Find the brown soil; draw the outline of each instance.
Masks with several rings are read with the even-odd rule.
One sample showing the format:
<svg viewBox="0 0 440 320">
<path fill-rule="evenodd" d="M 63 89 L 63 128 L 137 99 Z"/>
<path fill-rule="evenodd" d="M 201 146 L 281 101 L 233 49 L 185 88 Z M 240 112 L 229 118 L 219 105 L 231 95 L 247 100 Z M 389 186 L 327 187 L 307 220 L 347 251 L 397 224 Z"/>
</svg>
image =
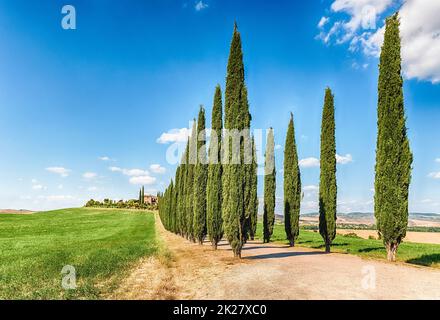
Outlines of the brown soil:
<svg viewBox="0 0 440 320">
<path fill-rule="evenodd" d="M 440 244 L 440 233 L 434 232 L 407 232 L 404 241 L 406 242 L 427 243 L 436 244 Z M 366 239 L 370 237 L 378 238 L 377 231 L 373 230 L 361 230 L 341 229 L 337 229 L 337 233 L 342 235 L 350 233 L 354 233 L 360 237 Z"/>
<path fill-rule="evenodd" d="M 172 254 L 168 259 L 148 258 L 138 265 L 111 298 L 124 299 L 423 299 L 440 299 L 440 271 L 431 268 L 411 266 L 365 259 L 354 256 L 334 253 L 329 254 L 306 248 L 292 248 L 274 243 L 264 244 L 254 241 L 247 244 L 243 251 L 243 260 L 233 259 L 229 246 L 223 241 L 215 252 L 207 242 L 202 246 L 190 242 L 164 230 L 160 222 L 156 219 L 157 229 Z M 365 274 L 374 275 L 377 281 L 369 282 Z M 371 283 L 366 288 L 365 283 Z"/>
</svg>

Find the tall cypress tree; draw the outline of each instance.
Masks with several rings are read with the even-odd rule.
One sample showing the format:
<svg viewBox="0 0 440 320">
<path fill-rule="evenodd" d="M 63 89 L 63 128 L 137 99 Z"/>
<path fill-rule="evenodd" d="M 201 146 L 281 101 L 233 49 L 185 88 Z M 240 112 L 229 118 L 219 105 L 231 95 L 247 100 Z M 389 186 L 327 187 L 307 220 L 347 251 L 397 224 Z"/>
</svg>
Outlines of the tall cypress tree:
<svg viewBox="0 0 440 320">
<path fill-rule="evenodd" d="M 268 133 L 266 147 L 265 158 L 265 162 L 264 193 L 264 201 L 263 224 L 263 243 L 269 242 L 273 232 L 273 228 L 275 220 L 275 196 L 276 178 L 274 150 L 274 137 L 273 130 L 274 129 L 270 128 Z"/>
<path fill-rule="evenodd" d="M 241 257 L 241 251 L 246 239 L 247 233 L 246 227 L 248 224 L 246 218 L 246 211 L 244 195 L 248 188 L 246 176 L 246 169 L 243 156 L 250 142 L 249 131 L 245 135 L 240 138 L 240 147 L 239 154 L 234 154 L 235 158 L 239 157 L 241 163 L 233 164 L 230 163 L 233 158 L 232 143 L 229 138 L 224 140 L 224 145 L 229 146 L 223 154 L 229 164 L 223 165 L 224 171 L 222 180 L 223 184 L 222 190 L 223 194 L 222 208 L 224 223 L 224 230 L 228 240 L 236 257 Z M 247 98 L 247 93 L 244 80 L 244 70 L 241 37 L 235 24 L 231 45 L 228 63 L 225 96 L 225 129 L 230 130 L 238 130 L 249 129 L 251 117 L 250 119 L 249 108 Z"/>
<path fill-rule="evenodd" d="M 141 191 L 141 204 L 144 205 L 145 203 L 145 197 L 144 190 L 144 186 L 142 186 Z"/>
<path fill-rule="evenodd" d="M 299 234 L 299 221 L 301 197 L 301 180 L 295 137 L 293 115 L 291 115 L 286 138 L 284 154 L 284 207 L 285 229 L 287 239 L 289 240 L 290 246 L 294 246 L 296 240 Z"/>
<path fill-rule="evenodd" d="M 407 133 L 404 105 L 403 88 L 403 80 L 401 74 L 401 48 L 399 27 L 400 23 L 397 12 L 386 20 L 386 27 L 379 66 L 378 101 L 378 130 L 376 156 L 375 197 L 375 213 L 377 228 L 387 250 L 387 257 L 389 261 L 395 261 L 398 247 L 405 236 L 408 222 L 408 199 L 411 176 L 412 155 L 409 144 Z"/>
<path fill-rule="evenodd" d="M 334 100 L 331 90 L 327 88 L 325 93 L 325 97 L 323 110 L 321 130 L 321 144 L 320 167 L 319 205 L 319 230 L 321 235 L 325 242 L 326 252 L 330 252 L 330 246 L 336 235 L 336 220 L 337 198 L 336 169 L 336 154 L 335 131 Z"/>
<path fill-rule="evenodd" d="M 188 156 L 188 160 L 187 169 L 188 170 L 186 184 L 186 218 L 187 234 L 188 238 L 192 241 L 196 241 L 194 234 L 194 223 L 193 225 L 194 217 L 194 187 L 195 165 L 197 161 L 197 139 L 196 122 L 194 118 L 194 121 L 191 136 L 189 140 Z"/>
<path fill-rule="evenodd" d="M 140 205 L 142 201 L 141 198 L 142 200 L 141 195 L 141 187 L 139 190 L 139 199 L 138 197 L 139 201 L 139 203 Z"/>
<path fill-rule="evenodd" d="M 252 137 L 252 153 L 253 155 L 251 169 L 251 186 L 249 206 L 248 210 L 249 214 L 249 237 L 253 241 L 256 234 L 257 223 L 258 209 L 258 201 L 257 190 L 258 186 L 257 169 L 258 171 L 256 149 L 254 137 Z"/>
<path fill-rule="evenodd" d="M 195 167 L 194 186 L 194 222 L 193 220 L 194 228 L 194 238 L 202 245 L 207 233 L 206 218 L 206 211 L 207 165 L 206 143 L 205 120 L 205 111 L 203 107 L 200 107 L 197 124 L 197 163 Z"/>
<path fill-rule="evenodd" d="M 221 152 L 222 131 L 223 127 L 222 120 L 222 94 L 220 86 L 218 85 L 215 91 L 212 113 L 211 136 L 211 141 L 209 147 L 209 160 L 208 171 L 207 194 L 207 229 L 209 238 L 214 248 L 217 249 L 217 245 L 223 236 L 222 201 L 222 175 Z"/>
</svg>

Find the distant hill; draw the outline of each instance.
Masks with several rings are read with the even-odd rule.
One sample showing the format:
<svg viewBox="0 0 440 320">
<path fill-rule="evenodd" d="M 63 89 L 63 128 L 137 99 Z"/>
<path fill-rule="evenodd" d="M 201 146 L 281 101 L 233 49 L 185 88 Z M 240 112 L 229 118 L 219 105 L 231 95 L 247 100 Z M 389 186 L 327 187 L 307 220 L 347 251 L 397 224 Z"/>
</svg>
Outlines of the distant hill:
<svg viewBox="0 0 440 320">
<path fill-rule="evenodd" d="M 21 209 L 20 210 L 10 209 L 0 209 L 0 214 L 30 214 L 34 213 L 33 211 Z"/>
</svg>

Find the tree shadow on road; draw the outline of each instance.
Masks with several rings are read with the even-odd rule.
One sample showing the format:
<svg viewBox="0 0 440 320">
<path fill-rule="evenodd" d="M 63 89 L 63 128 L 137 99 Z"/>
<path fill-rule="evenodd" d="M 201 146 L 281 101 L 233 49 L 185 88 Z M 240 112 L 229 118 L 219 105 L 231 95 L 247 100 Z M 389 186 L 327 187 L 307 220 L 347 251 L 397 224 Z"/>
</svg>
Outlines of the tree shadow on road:
<svg viewBox="0 0 440 320">
<path fill-rule="evenodd" d="M 244 247 L 243 246 L 242 250 L 246 250 L 261 249 L 267 249 L 265 248 L 272 249 L 286 249 L 291 247 L 289 246 L 263 246 L 263 245 L 261 246 Z"/>
<path fill-rule="evenodd" d="M 266 254 L 258 255 L 254 256 L 244 257 L 244 259 L 255 260 L 272 259 L 281 258 L 285 258 L 295 256 L 316 255 L 324 255 L 327 253 L 323 252 L 295 252 L 291 251 L 293 252 L 282 252 Z"/>
</svg>

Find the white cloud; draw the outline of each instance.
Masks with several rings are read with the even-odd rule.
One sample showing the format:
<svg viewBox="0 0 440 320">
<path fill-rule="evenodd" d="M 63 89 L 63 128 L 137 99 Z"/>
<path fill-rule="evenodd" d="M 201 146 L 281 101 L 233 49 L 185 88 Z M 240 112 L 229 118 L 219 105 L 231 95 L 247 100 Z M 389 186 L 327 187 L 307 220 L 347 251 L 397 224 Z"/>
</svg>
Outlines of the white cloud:
<svg viewBox="0 0 440 320">
<path fill-rule="evenodd" d="M 336 13 L 344 13 L 349 16 L 349 20 L 337 20 L 327 33 L 321 29 L 317 38 L 328 44 L 332 38 L 336 44 L 350 43 L 349 50 L 354 51 L 360 49 L 368 56 L 379 56 L 383 40 L 385 15 L 386 11 L 392 7 L 397 9 L 401 4 L 399 12 L 401 24 L 400 31 L 402 42 L 402 68 L 404 76 L 409 79 L 426 80 L 436 84 L 440 82 L 440 29 L 440 20 L 438 16 L 440 9 L 440 1 L 412 0 L 334 0 L 331 6 L 332 11 Z M 365 20 L 369 18 L 367 12 L 373 12 L 376 21 L 382 25 L 378 28 L 365 28 Z M 369 11 L 364 8 L 374 9 Z"/>
<path fill-rule="evenodd" d="M 315 167 L 319 167 L 320 166 L 320 162 L 319 159 L 312 157 L 308 157 L 310 158 L 301 159 L 299 162 L 299 166 L 305 168 Z"/>
<path fill-rule="evenodd" d="M 160 174 L 164 174 L 166 171 L 166 169 L 159 164 L 152 164 L 151 166 L 150 164 L 150 169 L 153 173 Z"/>
<path fill-rule="evenodd" d="M 140 185 L 151 185 L 155 183 L 157 178 L 146 175 L 144 176 L 135 176 L 130 178 L 129 181 L 131 184 Z"/>
<path fill-rule="evenodd" d="M 283 147 L 282 146 L 278 144 L 277 145 L 276 144 L 274 148 L 275 150 L 279 150 Z"/>
<path fill-rule="evenodd" d="M 43 185 L 39 184 L 36 184 L 32 186 L 32 189 L 35 190 L 43 190 L 45 187 Z"/>
<path fill-rule="evenodd" d="M 32 179 L 31 182 L 32 184 L 36 184 L 38 181 L 36 179 Z"/>
<path fill-rule="evenodd" d="M 208 5 L 201 0 L 195 4 L 195 9 L 196 11 L 200 11 L 204 9 L 208 8 Z"/>
<path fill-rule="evenodd" d="M 102 156 L 97 158 L 99 159 L 99 160 L 108 162 L 109 161 L 115 161 L 115 160 L 107 156 Z"/>
<path fill-rule="evenodd" d="M 139 176 L 145 176 L 149 174 L 149 172 L 145 170 L 141 169 L 122 169 L 122 172 L 124 175 L 136 177 Z"/>
<path fill-rule="evenodd" d="M 112 166 L 113 167 L 109 167 L 109 170 L 113 172 L 121 172 L 122 170 L 122 169 L 118 167 Z"/>
<path fill-rule="evenodd" d="M 190 135 L 190 129 L 186 128 L 183 128 L 179 129 L 172 129 L 167 132 L 162 134 L 156 141 L 157 143 L 164 144 L 176 142 L 182 143 L 187 141 L 187 140 Z"/>
<path fill-rule="evenodd" d="M 328 17 L 323 16 L 320 20 L 318 24 L 318 27 L 321 28 L 330 20 Z"/>
<path fill-rule="evenodd" d="M 351 154 L 347 154 L 344 156 L 343 156 L 336 154 L 336 159 L 338 164 L 347 164 L 354 161 L 353 160 L 353 159 Z"/>
<path fill-rule="evenodd" d="M 91 191 L 96 191 L 97 189 L 97 187 L 93 186 L 91 187 L 90 187 L 86 190 Z"/>
<path fill-rule="evenodd" d="M 435 179 L 440 179 L 440 172 L 432 172 L 428 174 L 428 177 Z"/>
<path fill-rule="evenodd" d="M 440 158 L 436 158 L 438 159 L 435 159 L 435 162 L 440 163 Z"/>
<path fill-rule="evenodd" d="M 59 186 L 58 184 L 58 189 L 61 189 L 59 190 L 63 189 L 63 185 L 61 183 Z"/>
<path fill-rule="evenodd" d="M 70 195 L 50 195 L 48 196 L 39 196 L 39 199 L 42 199 L 53 202 L 60 202 L 68 200 L 72 200 L 76 199 L 76 198 Z"/>
<path fill-rule="evenodd" d="M 88 179 L 93 179 L 97 177 L 97 173 L 91 172 L 86 172 L 83 174 L 83 178 Z"/>
<path fill-rule="evenodd" d="M 67 177 L 71 171 L 72 170 L 67 169 L 63 167 L 49 167 L 45 169 L 52 173 L 58 174 L 62 177 Z"/>
</svg>

